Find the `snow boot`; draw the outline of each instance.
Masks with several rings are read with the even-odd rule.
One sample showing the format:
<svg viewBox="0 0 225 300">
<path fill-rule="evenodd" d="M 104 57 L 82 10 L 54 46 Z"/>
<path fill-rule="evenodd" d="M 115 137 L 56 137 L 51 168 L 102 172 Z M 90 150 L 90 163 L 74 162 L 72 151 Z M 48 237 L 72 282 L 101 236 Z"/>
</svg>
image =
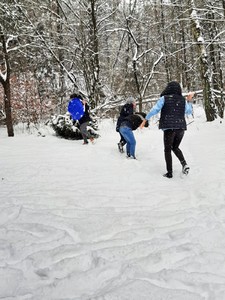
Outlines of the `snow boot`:
<svg viewBox="0 0 225 300">
<path fill-rule="evenodd" d="M 190 168 L 187 164 L 183 166 L 182 169 L 182 173 L 186 175 L 188 175 Z"/>
<path fill-rule="evenodd" d="M 172 176 L 174 175 L 170 172 L 167 172 L 167 173 L 163 175 L 163 177 L 170 178 L 174 177 Z"/>
<path fill-rule="evenodd" d="M 120 153 L 123 153 L 124 152 L 122 143 L 119 142 L 118 145 L 118 149 Z"/>
</svg>

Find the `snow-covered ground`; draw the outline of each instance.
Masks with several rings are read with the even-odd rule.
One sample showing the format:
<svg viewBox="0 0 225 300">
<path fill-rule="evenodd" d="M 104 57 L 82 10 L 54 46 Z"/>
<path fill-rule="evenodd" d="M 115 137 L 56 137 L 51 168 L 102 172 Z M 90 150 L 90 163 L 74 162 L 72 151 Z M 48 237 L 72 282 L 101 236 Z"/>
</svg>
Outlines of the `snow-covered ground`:
<svg viewBox="0 0 225 300">
<path fill-rule="evenodd" d="M 116 148 L 119 137 L 112 120 L 101 121 L 99 127 L 100 137 L 95 145 L 82 145 L 82 141 L 72 141 L 55 137 L 51 130 L 46 131 L 44 136 L 22 134 L 20 130 L 15 130 L 15 137 L 8 139 L 5 127 L 0 130 L 0 299 L 15 300 L 165 300 L 225 300 L 225 124 L 218 121 L 207 123 L 200 108 L 195 107 L 195 118 L 185 134 L 181 147 L 191 169 L 188 177 L 182 177 L 180 164 L 174 156 L 174 178 L 170 180 L 161 176 L 165 171 L 162 132 L 157 129 L 156 120 L 152 119 L 150 128 L 134 131 L 137 141 L 137 161 L 126 159 L 124 154 L 120 154 Z"/>
</svg>

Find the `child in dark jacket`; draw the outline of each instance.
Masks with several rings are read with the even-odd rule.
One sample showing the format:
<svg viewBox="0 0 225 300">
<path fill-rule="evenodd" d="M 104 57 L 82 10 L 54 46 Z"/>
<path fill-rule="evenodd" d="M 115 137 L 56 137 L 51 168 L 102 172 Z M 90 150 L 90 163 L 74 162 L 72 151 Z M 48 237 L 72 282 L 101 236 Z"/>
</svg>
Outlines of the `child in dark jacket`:
<svg viewBox="0 0 225 300">
<path fill-rule="evenodd" d="M 126 103 L 121 109 L 119 117 L 117 121 L 116 127 L 116 131 L 119 132 L 120 136 L 120 140 L 118 144 L 118 148 L 121 153 L 124 153 L 123 146 L 127 143 L 123 136 L 119 131 L 119 128 L 121 124 L 127 116 L 135 114 L 134 113 L 134 111 L 136 107 L 136 104 L 134 98 L 130 97 L 127 101 Z"/>
<path fill-rule="evenodd" d="M 127 116 L 120 125 L 119 130 L 119 131 L 125 140 L 127 144 L 126 147 L 127 157 L 129 158 L 136 159 L 135 152 L 136 144 L 136 140 L 134 136 L 133 131 L 137 129 L 142 123 L 144 119 L 145 121 L 146 114 L 144 113 L 135 113 L 135 114 Z M 146 121 L 144 126 L 147 127 L 148 127 L 148 122 Z"/>
</svg>

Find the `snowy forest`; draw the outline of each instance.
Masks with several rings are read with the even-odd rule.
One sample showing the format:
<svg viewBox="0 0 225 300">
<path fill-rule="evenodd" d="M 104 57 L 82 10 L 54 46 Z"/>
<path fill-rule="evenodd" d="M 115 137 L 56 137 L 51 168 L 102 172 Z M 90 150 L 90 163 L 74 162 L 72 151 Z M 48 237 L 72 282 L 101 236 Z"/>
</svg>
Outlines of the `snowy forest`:
<svg viewBox="0 0 225 300">
<path fill-rule="evenodd" d="M 224 117 L 225 29 L 225 0 L 79 0 L 1 0 L 0 7 L 0 111 L 6 125 L 8 136 L 14 136 L 14 125 L 22 122 L 28 126 L 45 122 L 53 115 L 64 114 L 67 110 L 69 95 L 78 92 L 85 96 L 94 112 L 99 116 L 114 116 L 121 104 L 127 96 L 133 96 L 137 101 L 139 112 L 149 108 L 158 98 L 162 89 L 168 81 L 175 80 L 181 83 L 184 93 L 191 90 L 196 92 L 196 99 L 203 104 L 207 122 Z"/>
</svg>

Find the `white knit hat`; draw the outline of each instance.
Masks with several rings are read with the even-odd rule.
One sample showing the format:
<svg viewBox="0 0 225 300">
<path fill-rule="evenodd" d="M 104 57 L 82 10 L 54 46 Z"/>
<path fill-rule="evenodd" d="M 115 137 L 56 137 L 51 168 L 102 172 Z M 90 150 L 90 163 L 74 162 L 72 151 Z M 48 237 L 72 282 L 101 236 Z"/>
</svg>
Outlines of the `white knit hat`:
<svg viewBox="0 0 225 300">
<path fill-rule="evenodd" d="M 135 102 L 135 101 L 134 97 L 131 96 L 127 98 L 126 103 L 130 104 Z"/>
</svg>

